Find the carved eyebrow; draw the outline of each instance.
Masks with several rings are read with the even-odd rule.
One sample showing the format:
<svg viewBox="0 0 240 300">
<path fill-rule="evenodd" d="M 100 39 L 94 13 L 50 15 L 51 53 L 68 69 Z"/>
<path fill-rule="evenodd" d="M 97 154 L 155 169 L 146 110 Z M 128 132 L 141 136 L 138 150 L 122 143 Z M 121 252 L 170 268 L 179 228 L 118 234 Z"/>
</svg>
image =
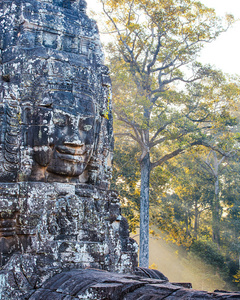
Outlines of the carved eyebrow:
<svg viewBox="0 0 240 300">
<path fill-rule="evenodd" d="M 42 107 L 52 107 L 53 103 L 52 99 L 46 97 L 44 98 L 43 98 L 42 102 L 39 103 L 39 106 Z"/>
<path fill-rule="evenodd" d="M 43 103 L 39 103 L 39 105 L 37 106 L 41 107 L 52 108 L 52 104 L 54 103 L 45 104 Z"/>
<path fill-rule="evenodd" d="M 62 115 L 66 117 L 76 118 L 78 116 L 76 115 L 75 115 L 61 109 L 54 109 L 53 112 L 53 118 L 55 114 L 56 115 Z"/>
<path fill-rule="evenodd" d="M 95 119 L 95 116 L 94 115 L 90 115 L 88 116 L 80 116 L 80 120 L 93 119 Z"/>
</svg>

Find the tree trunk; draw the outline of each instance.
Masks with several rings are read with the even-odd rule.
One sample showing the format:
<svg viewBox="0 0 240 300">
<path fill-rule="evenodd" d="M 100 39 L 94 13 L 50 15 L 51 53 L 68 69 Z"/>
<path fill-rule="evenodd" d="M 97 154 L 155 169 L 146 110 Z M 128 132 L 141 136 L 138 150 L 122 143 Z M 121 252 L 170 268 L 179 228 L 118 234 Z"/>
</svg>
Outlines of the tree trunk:
<svg viewBox="0 0 240 300">
<path fill-rule="evenodd" d="M 198 224 L 199 218 L 198 220 L 199 216 L 198 205 L 198 201 L 199 200 L 195 199 L 194 204 L 194 236 L 196 240 L 198 236 Z"/>
<path fill-rule="evenodd" d="M 219 248 L 220 244 L 220 220 L 219 205 L 216 203 L 213 208 L 212 213 L 212 238 L 213 242 L 215 242 L 218 246 Z"/>
<path fill-rule="evenodd" d="M 186 209 L 185 214 L 185 220 L 186 232 L 186 236 L 190 235 L 189 234 L 189 214 L 188 209 Z"/>
<path fill-rule="evenodd" d="M 150 167 L 150 156 L 148 152 L 141 162 L 141 184 L 140 205 L 140 245 L 139 262 L 139 266 L 142 267 L 148 268 L 149 266 L 149 189 Z"/>
<path fill-rule="evenodd" d="M 219 195 L 220 191 L 219 182 L 219 167 L 226 157 L 227 156 L 223 156 L 220 160 L 218 160 L 216 151 L 210 151 L 210 152 L 206 161 L 205 162 L 209 168 L 209 173 L 213 175 L 215 177 L 214 188 L 214 198 L 211 202 L 212 222 L 212 239 L 220 248 L 220 225 L 222 212 L 220 202 Z M 211 164 L 210 159 L 210 154 L 214 155 L 213 156 L 213 164 Z"/>
<path fill-rule="evenodd" d="M 213 242 L 217 243 L 218 247 L 220 246 L 220 227 L 221 213 L 221 209 L 219 201 L 219 180 L 217 175 L 215 178 L 215 193 L 213 201 L 212 210 L 212 238 Z"/>
</svg>

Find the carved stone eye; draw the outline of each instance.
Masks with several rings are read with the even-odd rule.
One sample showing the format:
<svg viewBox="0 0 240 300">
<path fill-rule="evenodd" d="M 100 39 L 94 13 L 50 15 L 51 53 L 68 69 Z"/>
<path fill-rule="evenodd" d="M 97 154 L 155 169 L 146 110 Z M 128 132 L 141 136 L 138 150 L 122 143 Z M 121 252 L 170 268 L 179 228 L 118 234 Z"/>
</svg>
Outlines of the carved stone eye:
<svg viewBox="0 0 240 300">
<path fill-rule="evenodd" d="M 84 125 L 83 129 L 85 130 L 83 131 L 90 131 L 92 129 L 92 125 Z"/>
</svg>

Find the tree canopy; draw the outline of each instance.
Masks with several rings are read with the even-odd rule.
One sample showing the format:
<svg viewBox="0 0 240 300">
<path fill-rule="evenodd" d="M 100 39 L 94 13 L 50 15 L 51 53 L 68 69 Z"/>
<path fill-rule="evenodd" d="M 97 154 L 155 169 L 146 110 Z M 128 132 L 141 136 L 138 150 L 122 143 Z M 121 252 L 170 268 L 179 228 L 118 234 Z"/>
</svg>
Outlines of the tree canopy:
<svg viewBox="0 0 240 300">
<path fill-rule="evenodd" d="M 114 110 L 119 125 L 117 134 L 132 140 L 138 145 L 140 151 L 138 160 L 141 168 L 141 191 L 140 196 L 141 202 L 140 225 L 140 265 L 148 268 L 149 186 L 150 171 L 193 146 L 204 145 L 219 151 L 225 151 L 216 145 L 217 137 L 213 137 L 220 127 L 224 130 L 234 119 L 229 113 L 229 108 L 235 100 L 238 93 L 238 87 L 235 82 L 226 78 L 221 72 L 197 62 L 196 58 L 204 43 L 211 42 L 233 22 L 233 16 L 227 16 L 225 21 L 219 19 L 213 10 L 194 0 L 165 0 L 161 1 L 151 0 L 140 1 L 136 0 L 101 0 L 104 12 L 108 19 L 107 23 L 109 30 L 113 35 L 113 41 L 108 47 L 108 58 L 113 81 Z"/>
</svg>

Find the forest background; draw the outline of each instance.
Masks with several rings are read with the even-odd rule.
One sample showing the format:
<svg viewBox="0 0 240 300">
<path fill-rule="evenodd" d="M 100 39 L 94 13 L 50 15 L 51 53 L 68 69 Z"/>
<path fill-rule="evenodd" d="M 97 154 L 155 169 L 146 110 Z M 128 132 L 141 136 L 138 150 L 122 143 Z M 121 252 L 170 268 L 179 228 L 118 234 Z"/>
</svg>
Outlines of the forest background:
<svg viewBox="0 0 240 300">
<path fill-rule="evenodd" d="M 239 76 L 227 75 L 220 71 L 218 66 L 201 65 L 202 75 L 199 81 L 185 82 L 188 87 L 174 84 L 165 92 L 168 106 L 174 106 L 164 115 L 163 110 L 159 110 L 157 114 L 165 118 L 166 124 L 172 124 L 160 137 L 165 142 L 151 151 L 152 160 L 159 157 L 159 153 L 166 155 L 180 149 L 180 151 L 151 170 L 149 192 L 150 208 L 149 212 L 151 233 L 155 238 L 150 245 L 150 260 L 153 266 L 164 272 L 163 266 L 168 261 L 165 275 L 169 276 L 170 280 L 181 281 L 194 281 L 194 287 L 202 289 L 224 288 L 229 289 L 237 289 L 240 280 L 239 265 L 240 243 L 239 234 L 240 230 L 239 165 Z M 123 208 L 123 213 L 130 223 L 130 228 L 133 233 L 139 226 L 140 194 L 140 183 L 141 173 L 139 161 L 142 152 L 139 144 L 124 134 L 126 126 L 120 116 L 133 113 L 138 114 L 136 108 L 143 105 L 141 102 L 136 102 L 138 91 L 128 69 L 121 58 L 121 49 L 111 44 L 105 47 L 113 80 L 113 105 L 115 113 L 114 127 L 115 133 L 114 172 L 112 187 L 120 192 Z M 189 123 L 184 121 L 183 114 L 189 114 L 190 103 L 193 98 L 200 103 L 201 108 L 194 112 L 194 117 L 198 116 L 198 122 Z M 174 109 L 184 105 L 188 108 L 188 112 L 183 109 Z M 228 52 L 223 61 L 227 60 L 232 55 Z M 203 142 L 190 147 L 194 142 L 199 140 Z M 130 111 L 123 111 L 125 107 L 130 107 Z M 203 126 L 199 119 L 203 120 L 207 126 Z M 170 274 L 170 265 L 174 271 Z M 178 72 L 177 77 L 183 76 Z M 191 271 L 191 264 L 195 272 Z M 167 240 L 169 245 L 164 245 Z M 198 277 L 193 280 L 193 275 Z M 100 29 L 106 32 L 106 28 Z M 196 127 L 196 123 L 201 126 Z"/>
</svg>

